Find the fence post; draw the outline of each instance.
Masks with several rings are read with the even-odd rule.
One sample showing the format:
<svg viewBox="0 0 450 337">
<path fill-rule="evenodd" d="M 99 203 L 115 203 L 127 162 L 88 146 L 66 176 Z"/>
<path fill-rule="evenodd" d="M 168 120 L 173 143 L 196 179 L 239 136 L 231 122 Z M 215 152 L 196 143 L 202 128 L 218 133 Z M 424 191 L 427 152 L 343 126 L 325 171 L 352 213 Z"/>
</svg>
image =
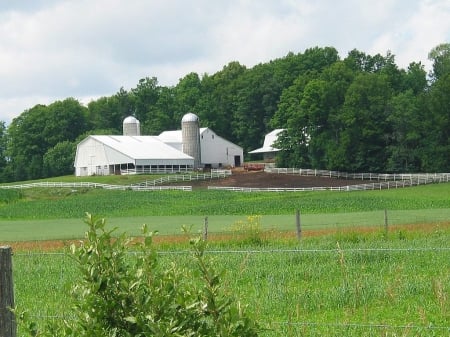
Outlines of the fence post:
<svg viewBox="0 0 450 337">
<path fill-rule="evenodd" d="M 296 223 L 297 237 L 299 241 L 301 238 L 301 226 L 300 211 L 298 210 L 296 210 Z"/>
<path fill-rule="evenodd" d="M 388 216 L 387 209 L 385 209 L 384 212 L 384 222 L 385 234 L 387 237 L 388 233 Z"/>
<path fill-rule="evenodd" d="M 14 294 L 13 289 L 12 266 L 12 252 L 11 247 L 4 246 L 0 246 L 0 337 L 16 337 L 16 323 L 14 315 L 10 309 L 14 307 Z"/>
<path fill-rule="evenodd" d="M 208 217 L 205 217 L 204 220 L 204 227 L 203 238 L 206 242 L 208 235 Z"/>
</svg>

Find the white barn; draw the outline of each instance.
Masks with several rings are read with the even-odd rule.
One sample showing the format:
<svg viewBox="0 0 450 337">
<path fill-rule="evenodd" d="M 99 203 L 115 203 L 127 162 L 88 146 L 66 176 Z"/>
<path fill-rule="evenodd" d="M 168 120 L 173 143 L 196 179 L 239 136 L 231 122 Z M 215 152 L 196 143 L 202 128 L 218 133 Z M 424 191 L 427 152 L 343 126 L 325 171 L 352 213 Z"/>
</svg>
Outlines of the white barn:
<svg viewBox="0 0 450 337">
<path fill-rule="evenodd" d="M 200 134 L 200 150 L 201 166 L 205 168 L 209 168 L 232 167 L 241 166 L 243 162 L 243 148 L 217 135 L 215 132 L 208 128 L 200 128 L 199 132 Z M 166 131 L 161 133 L 158 138 L 165 143 L 181 151 L 182 151 L 183 146 L 181 129 L 174 131 Z"/>
<path fill-rule="evenodd" d="M 150 136 L 89 136 L 78 144 L 77 149 L 75 163 L 75 176 L 103 175 L 118 174 L 133 171 L 172 171 L 177 172 L 181 171 L 192 170 L 194 163 L 194 159 L 187 155 L 162 142 L 158 137 Z"/>
<path fill-rule="evenodd" d="M 264 160 L 269 161 L 274 159 L 276 154 L 276 153 L 281 150 L 275 147 L 274 146 L 275 142 L 277 141 L 279 136 L 285 129 L 276 129 L 265 135 L 264 141 L 262 147 L 249 152 L 249 154 L 262 154 L 264 159 Z"/>
<path fill-rule="evenodd" d="M 131 116 L 126 118 L 123 123 L 123 136 L 89 136 L 78 144 L 74 163 L 76 176 L 103 175 L 131 173 L 170 172 L 189 171 L 204 168 L 215 168 L 240 166 L 243 162 L 243 149 L 239 146 L 222 138 L 208 128 L 199 128 L 199 121 L 196 115 L 189 113 L 183 117 L 181 130 L 169 131 L 162 132 L 159 136 L 140 136 L 139 120 Z"/>
</svg>

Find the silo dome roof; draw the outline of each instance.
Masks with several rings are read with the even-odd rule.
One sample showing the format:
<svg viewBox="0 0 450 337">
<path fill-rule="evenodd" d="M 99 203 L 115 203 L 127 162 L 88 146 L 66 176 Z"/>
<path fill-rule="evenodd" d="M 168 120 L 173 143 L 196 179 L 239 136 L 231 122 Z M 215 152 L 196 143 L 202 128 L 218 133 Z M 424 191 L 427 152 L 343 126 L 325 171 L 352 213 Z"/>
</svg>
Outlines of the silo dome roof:
<svg viewBox="0 0 450 337">
<path fill-rule="evenodd" d="M 199 120 L 198 116 L 192 113 L 188 113 L 184 115 L 182 119 L 182 122 L 198 122 Z"/>
<path fill-rule="evenodd" d="M 133 116 L 129 116 L 125 118 L 123 122 L 125 124 L 135 124 L 140 122 Z"/>
</svg>

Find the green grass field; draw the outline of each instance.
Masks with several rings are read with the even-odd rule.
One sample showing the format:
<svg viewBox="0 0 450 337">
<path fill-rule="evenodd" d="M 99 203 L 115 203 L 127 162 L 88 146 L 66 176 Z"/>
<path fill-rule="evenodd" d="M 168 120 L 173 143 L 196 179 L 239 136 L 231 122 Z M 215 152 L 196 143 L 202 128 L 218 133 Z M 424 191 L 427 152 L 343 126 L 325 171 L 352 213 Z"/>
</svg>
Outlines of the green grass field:
<svg viewBox="0 0 450 337">
<path fill-rule="evenodd" d="M 164 235 L 180 234 L 182 225 L 192 226 L 192 233 L 202 232 L 206 215 L 208 219 L 208 230 L 213 233 L 242 231 L 234 242 L 211 242 L 208 252 L 210 263 L 224 271 L 223 282 L 228 291 L 238 297 L 267 329 L 263 336 L 450 336 L 450 184 L 437 184 L 394 190 L 355 192 L 244 193 L 220 191 L 161 191 L 148 192 L 56 189 L 0 190 L 0 245 L 16 241 L 53 240 L 82 238 L 86 229 L 83 219 L 86 212 L 106 217 L 109 228 L 118 227 L 117 232 L 138 235 L 143 222 Z M 71 298 L 66 294 L 79 275 L 72 260 L 61 252 L 19 251 L 13 255 L 16 306 L 21 310 L 27 310 L 32 319 L 43 325 L 46 320 L 59 319 L 70 312 Z M 307 237 L 301 240 L 266 238 L 263 230 L 295 231 L 295 210 L 301 210 L 302 231 L 331 230 L 329 234 Z M 159 245 L 163 263 L 186 264 L 187 237 L 182 243 Z M 262 232 L 236 229 L 235 223 L 245 223 L 250 215 L 259 215 Z M 393 227 L 386 233 L 384 229 L 386 208 L 389 225 L 409 224 L 408 230 Z M 373 232 L 358 231 L 362 227 L 374 228 Z M 427 230 L 420 230 L 423 224 L 429 224 Z M 416 223 L 418 231 L 409 231 Z"/>
<path fill-rule="evenodd" d="M 279 230 L 294 230 L 296 209 L 301 212 L 302 223 L 305 229 L 334 228 L 341 226 L 375 226 L 384 224 L 384 209 L 388 210 L 389 224 L 397 224 L 445 221 L 450 218 L 450 184 L 446 183 L 393 190 L 349 192 L 326 192 L 243 193 L 235 192 L 198 190 L 190 192 L 180 191 L 154 191 L 150 192 L 114 191 L 99 189 L 69 189 L 65 188 L 53 189 L 40 188 L 21 190 L 0 190 L 0 242 L 51 239 L 68 239 L 83 237 L 82 220 L 86 212 L 108 218 L 110 223 L 132 234 L 136 234 L 141 224 L 146 223 L 162 234 L 174 234 L 179 233 L 181 225 L 193 225 L 195 229 L 201 230 L 205 217 L 208 217 L 210 231 L 217 232 L 227 231 L 236 221 L 241 220 L 250 215 L 261 215 L 263 228 Z"/>
<path fill-rule="evenodd" d="M 209 262 L 224 272 L 222 281 L 227 290 L 242 301 L 264 326 L 270 328 L 263 336 L 447 336 L 450 332 L 450 250 L 448 246 L 450 232 L 448 228 L 426 233 L 391 232 L 387 238 L 379 232 L 369 234 L 341 233 L 315 238 L 305 238 L 301 244 L 266 242 L 261 245 L 241 244 L 239 248 L 212 244 L 207 255 Z M 67 296 L 69 285 L 75 283 L 79 276 L 72 260 L 62 254 L 34 253 L 19 253 L 14 255 L 16 303 L 19 308 L 28 310 L 32 320 L 42 325 L 46 320 L 59 319 L 70 314 L 71 298 Z M 179 249 L 162 250 L 161 263 L 188 265 L 186 245 L 180 245 Z"/>
<path fill-rule="evenodd" d="M 54 240 L 60 240 L 79 239 L 84 237 L 85 226 L 81 218 L 68 219 L 30 220 L 0 220 L 0 244 L 17 241 Z M 140 229 L 143 224 L 147 224 L 154 231 L 158 231 L 160 235 L 174 235 L 181 234 L 181 229 L 183 225 L 191 227 L 193 232 L 202 232 L 204 228 L 205 217 L 197 215 L 189 216 L 163 216 L 107 217 L 107 222 L 110 226 L 118 228 L 118 232 L 125 232 L 133 236 L 140 235 Z M 384 211 L 371 211 L 367 212 L 308 214 L 301 214 L 302 231 L 325 230 L 335 230 L 345 228 L 370 227 L 384 228 Z M 450 218 L 450 208 L 440 209 L 406 210 L 388 211 L 388 225 L 418 224 L 446 221 Z M 296 231 L 295 213 L 287 215 L 261 215 L 261 228 L 265 230 L 286 231 Z M 208 217 L 208 231 L 212 233 L 230 232 L 236 222 L 245 221 L 247 217 L 242 215 L 217 215 Z"/>
</svg>

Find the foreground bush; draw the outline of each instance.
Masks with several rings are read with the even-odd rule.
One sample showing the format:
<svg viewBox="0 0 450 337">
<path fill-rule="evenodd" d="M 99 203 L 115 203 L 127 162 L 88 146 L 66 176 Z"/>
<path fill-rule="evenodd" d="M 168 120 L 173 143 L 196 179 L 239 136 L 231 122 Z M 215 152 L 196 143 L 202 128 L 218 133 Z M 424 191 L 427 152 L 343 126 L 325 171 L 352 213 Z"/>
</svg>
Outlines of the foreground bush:
<svg viewBox="0 0 450 337">
<path fill-rule="evenodd" d="M 71 295 L 75 297 L 75 304 L 72 314 L 67 320 L 51 323 L 40 332 L 34 323 L 27 323 L 27 330 L 30 335 L 51 336 L 220 336 L 258 336 L 259 329 L 258 324 L 249 317 L 240 303 L 224 291 L 220 284 L 220 277 L 207 263 L 204 256 L 205 242 L 199 239 L 191 240 L 193 256 L 196 268 L 192 269 L 172 262 L 169 267 L 160 265 L 157 254 L 152 244 L 153 233 L 148 231 L 145 224 L 143 228 L 144 239 L 135 245 L 135 250 L 130 254 L 131 240 L 124 234 L 118 237 L 113 236 L 113 230 L 108 231 L 105 227 L 105 219 L 97 219 L 88 214 L 86 219 L 89 229 L 86 235 L 86 241 L 79 246 L 71 245 L 71 255 L 78 265 L 80 278 L 73 287 Z"/>
</svg>

